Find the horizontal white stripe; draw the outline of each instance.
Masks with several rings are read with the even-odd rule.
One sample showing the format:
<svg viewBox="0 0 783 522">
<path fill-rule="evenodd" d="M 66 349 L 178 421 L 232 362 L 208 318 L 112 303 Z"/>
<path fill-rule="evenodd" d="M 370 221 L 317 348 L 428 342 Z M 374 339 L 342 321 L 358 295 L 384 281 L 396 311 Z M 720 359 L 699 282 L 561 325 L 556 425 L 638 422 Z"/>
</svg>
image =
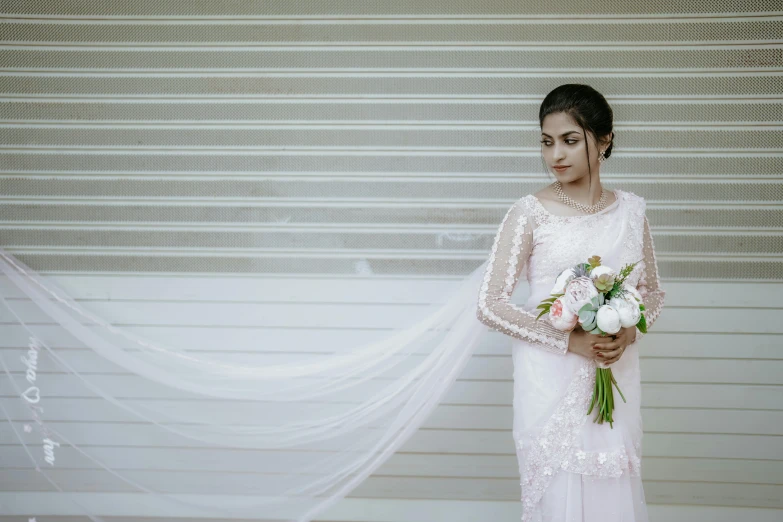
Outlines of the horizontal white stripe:
<svg viewBox="0 0 783 522">
<path fill-rule="evenodd" d="M 385 16 L 369 15 L 353 18 L 349 15 L 287 16 L 226 16 L 212 15 L 206 16 L 126 17 L 121 15 L 93 17 L 88 15 L 79 16 L 57 15 L 29 15 L 9 13 L 0 14 L 0 20 L 15 24 L 98 25 L 218 25 L 395 25 L 410 25 L 414 24 L 429 25 L 486 25 L 490 23 L 494 25 L 596 25 L 609 24 L 618 25 L 641 24 L 690 24 L 771 21 L 783 21 L 783 11 L 760 11 L 748 13 L 709 13 L 643 14 L 625 15 L 608 13 L 594 14 L 579 14 L 578 18 L 570 19 L 563 15 L 541 15 L 527 14 L 522 17 L 511 15 L 500 17 L 488 15 L 451 16 L 425 15 L 407 15 Z"/>
</svg>

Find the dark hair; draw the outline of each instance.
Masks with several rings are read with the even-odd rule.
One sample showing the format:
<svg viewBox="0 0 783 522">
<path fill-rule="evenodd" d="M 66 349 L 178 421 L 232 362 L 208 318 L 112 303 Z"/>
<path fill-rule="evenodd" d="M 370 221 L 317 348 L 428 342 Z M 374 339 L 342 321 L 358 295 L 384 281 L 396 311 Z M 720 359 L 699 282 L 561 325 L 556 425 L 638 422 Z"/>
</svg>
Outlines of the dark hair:
<svg viewBox="0 0 783 522">
<path fill-rule="evenodd" d="M 613 111 L 603 95 L 589 85 L 581 84 L 564 84 L 557 87 L 548 93 L 542 102 L 539 112 L 540 127 L 542 128 L 545 117 L 550 114 L 563 112 L 572 117 L 582 129 L 585 136 L 586 151 L 588 158 L 588 167 L 591 183 L 592 179 L 589 158 L 589 145 L 586 132 L 591 132 L 597 141 L 603 136 L 612 133 L 609 145 L 605 150 L 604 158 L 609 158 L 613 147 Z"/>
</svg>

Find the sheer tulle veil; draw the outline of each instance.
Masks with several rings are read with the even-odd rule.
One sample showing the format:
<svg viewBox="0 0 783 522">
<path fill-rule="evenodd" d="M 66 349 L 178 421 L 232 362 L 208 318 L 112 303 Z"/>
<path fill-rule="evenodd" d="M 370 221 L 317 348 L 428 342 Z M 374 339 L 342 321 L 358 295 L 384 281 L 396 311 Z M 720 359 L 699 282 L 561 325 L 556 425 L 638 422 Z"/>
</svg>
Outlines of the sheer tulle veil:
<svg viewBox="0 0 783 522">
<path fill-rule="evenodd" d="M 353 490 L 416 433 L 458 377 L 487 328 L 476 319 L 476 299 L 487 261 L 450 287 L 439 300 L 407 322 L 369 342 L 356 344 L 337 353 L 281 357 L 286 348 L 257 344 L 252 354 L 220 355 L 221 349 L 195 351 L 138 334 L 79 304 L 51 278 L 37 273 L 6 251 L 0 249 L 0 316 L 3 344 L 0 356 L 8 399 L 0 403 L 7 426 L 4 444 L 9 444 L 8 459 L 23 482 L 36 475 L 66 511 L 101 521 L 101 509 L 77 493 L 73 469 L 112 490 L 143 494 L 138 502 L 171 513 L 300 521 L 310 521 Z M 219 472 L 208 484 L 198 482 L 199 474 L 170 478 L 164 473 L 149 473 L 134 467 L 133 461 L 149 463 L 165 451 L 181 453 L 191 467 Z M 126 459 L 106 450 L 106 445 L 128 445 Z"/>
</svg>

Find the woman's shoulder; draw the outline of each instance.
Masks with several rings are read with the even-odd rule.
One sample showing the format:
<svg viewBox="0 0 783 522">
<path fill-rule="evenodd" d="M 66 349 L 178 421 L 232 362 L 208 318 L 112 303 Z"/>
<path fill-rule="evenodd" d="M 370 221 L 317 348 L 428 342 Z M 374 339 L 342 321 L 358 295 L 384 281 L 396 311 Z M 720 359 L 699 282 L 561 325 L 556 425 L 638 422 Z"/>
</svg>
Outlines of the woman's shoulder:
<svg viewBox="0 0 783 522">
<path fill-rule="evenodd" d="M 529 193 L 517 198 L 512 204 L 511 207 L 514 208 L 528 209 L 531 203 L 535 201 L 535 197 Z"/>
<path fill-rule="evenodd" d="M 618 195 L 626 200 L 635 204 L 642 208 L 646 208 L 646 200 L 644 197 L 637 194 L 633 192 L 621 189 L 615 189 L 615 191 Z"/>
<path fill-rule="evenodd" d="M 617 195 L 627 202 L 628 206 L 632 213 L 641 218 L 646 215 L 646 205 L 647 207 L 646 199 L 642 196 L 638 195 L 633 192 L 620 189 L 616 189 Z"/>
<path fill-rule="evenodd" d="M 618 188 L 614 190 L 620 195 L 630 200 L 641 202 L 645 201 L 644 197 L 640 196 L 633 192 Z"/>
<path fill-rule="evenodd" d="M 515 200 L 514 206 L 518 207 L 520 210 L 528 215 L 532 215 L 537 206 L 538 200 L 535 194 L 529 193 Z"/>
</svg>

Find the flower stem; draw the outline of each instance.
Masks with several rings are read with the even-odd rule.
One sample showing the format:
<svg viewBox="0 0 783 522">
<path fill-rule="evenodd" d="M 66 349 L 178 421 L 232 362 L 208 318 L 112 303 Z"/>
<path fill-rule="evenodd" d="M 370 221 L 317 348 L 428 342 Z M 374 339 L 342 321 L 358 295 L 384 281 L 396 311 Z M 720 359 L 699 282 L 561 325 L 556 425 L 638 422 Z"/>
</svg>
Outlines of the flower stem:
<svg viewBox="0 0 783 522">
<path fill-rule="evenodd" d="M 610 373 L 612 381 L 612 382 L 615 386 L 620 394 L 623 400 L 623 402 L 627 402 L 620 388 L 612 374 Z"/>
<path fill-rule="evenodd" d="M 596 402 L 597 393 L 596 388 L 594 385 L 594 389 L 590 405 L 587 414 L 589 416 L 593 409 Z"/>
<path fill-rule="evenodd" d="M 614 408 L 612 388 L 611 375 L 611 369 L 608 369 L 605 373 L 605 377 L 606 385 L 609 390 L 608 396 L 608 404 L 607 417 L 611 428 L 612 426 L 613 419 L 612 418 L 612 412 Z"/>
<path fill-rule="evenodd" d="M 599 368 L 597 371 L 596 381 L 599 383 L 601 393 L 599 402 L 598 423 L 601 424 L 604 422 L 606 407 L 606 397 L 607 391 L 605 387 L 605 382 L 603 378 L 603 370 Z"/>
</svg>

